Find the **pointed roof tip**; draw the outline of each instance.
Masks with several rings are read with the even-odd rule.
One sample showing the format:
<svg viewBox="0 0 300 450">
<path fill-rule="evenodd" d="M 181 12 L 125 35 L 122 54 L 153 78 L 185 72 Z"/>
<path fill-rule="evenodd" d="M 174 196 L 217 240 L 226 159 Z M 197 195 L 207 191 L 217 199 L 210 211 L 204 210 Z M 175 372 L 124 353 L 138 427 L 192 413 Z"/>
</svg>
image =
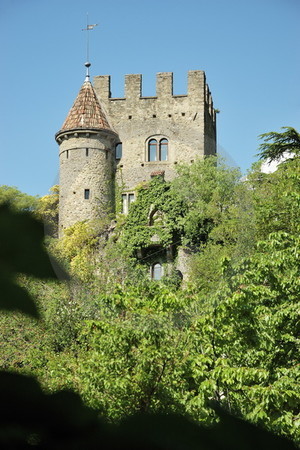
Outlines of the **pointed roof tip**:
<svg viewBox="0 0 300 450">
<path fill-rule="evenodd" d="M 86 63 L 87 71 L 86 77 L 74 103 L 67 116 L 58 134 L 66 131 L 78 129 L 103 129 L 113 131 L 103 110 L 96 93 L 90 81 L 89 71 L 90 63 Z"/>
</svg>

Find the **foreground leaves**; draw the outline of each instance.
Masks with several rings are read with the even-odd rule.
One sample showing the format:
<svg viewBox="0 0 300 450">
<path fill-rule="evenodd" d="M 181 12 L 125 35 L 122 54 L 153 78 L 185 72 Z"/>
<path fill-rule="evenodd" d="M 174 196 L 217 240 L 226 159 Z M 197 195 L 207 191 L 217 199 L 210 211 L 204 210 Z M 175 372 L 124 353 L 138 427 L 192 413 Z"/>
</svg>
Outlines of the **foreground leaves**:
<svg viewBox="0 0 300 450">
<path fill-rule="evenodd" d="M 20 211 L 13 211 L 8 204 L 1 204 L 0 209 L 0 280 L 1 286 L 0 309 L 11 310 L 18 310 L 34 317 L 38 317 L 38 312 L 34 303 L 25 290 L 16 284 L 16 278 L 19 273 L 41 278 L 50 279 L 56 278 L 58 274 L 62 278 L 67 278 L 66 274 L 57 264 L 54 259 L 50 260 L 43 243 L 44 235 L 44 230 L 42 224 L 31 216 L 30 212 Z"/>
</svg>

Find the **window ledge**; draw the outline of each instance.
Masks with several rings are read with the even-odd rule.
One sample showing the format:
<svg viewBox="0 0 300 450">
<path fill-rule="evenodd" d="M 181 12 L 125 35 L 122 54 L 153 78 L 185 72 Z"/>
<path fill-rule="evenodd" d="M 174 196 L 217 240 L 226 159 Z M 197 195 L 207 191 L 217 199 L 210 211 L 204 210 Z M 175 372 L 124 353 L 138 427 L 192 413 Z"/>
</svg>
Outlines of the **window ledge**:
<svg viewBox="0 0 300 450">
<path fill-rule="evenodd" d="M 143 164 L 148 165 L 166 165 L 171 163 L 171 161 L 144 161 Z"/>
</svg>

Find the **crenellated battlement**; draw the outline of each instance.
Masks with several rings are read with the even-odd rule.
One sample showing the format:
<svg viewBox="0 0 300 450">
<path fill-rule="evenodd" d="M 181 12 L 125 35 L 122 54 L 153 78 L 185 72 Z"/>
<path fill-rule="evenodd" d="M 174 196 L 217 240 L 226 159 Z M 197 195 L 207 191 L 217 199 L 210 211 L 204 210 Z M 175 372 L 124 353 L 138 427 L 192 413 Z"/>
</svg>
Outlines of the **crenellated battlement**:
<svg viewBox="0 0 300 450">
<path fill-rule="evenodd" d="M 188 92 L 185 94 L 173 96 L 173 72 L 161 72 L 156 74 L 156 96 L 144 97 L 142 94 L 142 74 L 131 74 L 125 75 L 125 98 L 115 98 L 111 97 L 111 79 L 110 75 L 102 75 L 94 77 L 94 86 L 97 93 L 103 102 L 108 99 L 115 100 L 127 100 L 132 102 L 135 99 L 159 98 L 174 97 L 191 97 L 199 99 L 205 97 L 206 102 L 209 102 L 208 94 L 210 94 L 209 88 L 206 82 L 205 72 L 198 70 L 196 71 L 188 71 Z"/>
<path fill-rule="evenodd" d="M 164 115 L 170 117 L 176 115 L 188 116 L 197 114 L 203 116 L 208 114 L 214 125 L 215 121 L 215 112 L 213 107 L 213 103 L 210 91 L 206 81 L 205 72 L 200 70 L 188 71 L 188 86 L 187 93 L 180 95 L 173 95 L 173 72 L 161 72 L 156 74 L 156 96 L 142 96 L 142 74 L 133 74 L 125 75 L 125 97 L 121 98 L 115 98 L 111 96 L 111 77 L 108 75 L 102 75 L 94 77 L 94 87 L 101 101 L 106 107 L 110 116 L 114 122 L 118 122 L 123 119 L 134 118 L 145 119 Z"/>
</svg>

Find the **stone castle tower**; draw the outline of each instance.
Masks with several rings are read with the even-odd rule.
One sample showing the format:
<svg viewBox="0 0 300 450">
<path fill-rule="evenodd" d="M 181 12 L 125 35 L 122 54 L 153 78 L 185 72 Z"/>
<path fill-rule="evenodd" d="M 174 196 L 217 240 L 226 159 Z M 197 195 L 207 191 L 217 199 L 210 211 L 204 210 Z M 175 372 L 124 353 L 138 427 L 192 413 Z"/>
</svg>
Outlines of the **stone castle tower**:
<svg viewBox="0 0 300 450">
<path fill-rule="evenodd" d="M 193 163 L 195 159 L 216 153 L 216 122 L 212 99 L 203 71 L 189 71 L 188 76 L 188 91 L 186 95 L 173 95 L 173 73 L 157 73 L 156 97 L 142 97 L 142 75 L 127 75 L 125 81 L 125 98 L 110 98 L 110 76 L 96 76 L 92 85 L 89 78 L 89 64 L 87 63 L 87 76 L 71 109 L 61 129 L 55 136 L 59 145 L 60 167 L 60 235 L 64 229 L 79 221 L 99 218 L 113 210 L 115 205 L 114 191 L 117 183 L 122 202 L 122 212 L 126 213 L 136 194 L 136 186 L 158 174 L 170 180 L 176 176 L 176 163 Z"/>
</svg>

